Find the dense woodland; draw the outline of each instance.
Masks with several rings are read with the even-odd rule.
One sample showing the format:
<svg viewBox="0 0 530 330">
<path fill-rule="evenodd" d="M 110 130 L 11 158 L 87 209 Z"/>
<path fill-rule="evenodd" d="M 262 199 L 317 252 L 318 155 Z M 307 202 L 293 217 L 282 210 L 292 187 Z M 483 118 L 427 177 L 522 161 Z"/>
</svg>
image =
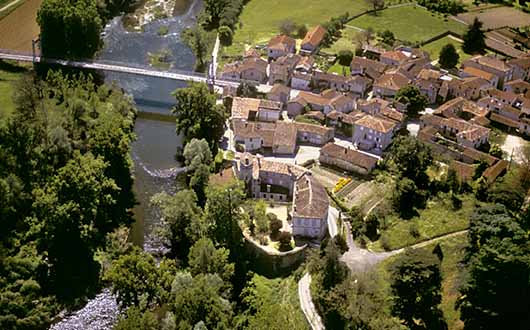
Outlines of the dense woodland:
<svg viewBox="0 0 530 330">
<path fill-rule="evenodd" d="M 132 192 L 131 161 L 129 155 L 130 144 L 134 137 L 133 131 L 135 111 L 131 98 L 114 86 L 96 86 L 90 77 L 81 75 L 67 76 L 51 71 L 45 80 L 30 74 L 17 83 L 15 97 L 16 113 L 0 125 L 0 300 L 0 329 L 42 329 L 62 307 L 78 303 L 79 299 L 94 292 L 99 286 L 99 264 L 94 259 L 95 252 L 104 247 L 106 235 L 121 225 L 129 225 L 132 220 L 130 211 L 135 202 Z"/>
</svg>

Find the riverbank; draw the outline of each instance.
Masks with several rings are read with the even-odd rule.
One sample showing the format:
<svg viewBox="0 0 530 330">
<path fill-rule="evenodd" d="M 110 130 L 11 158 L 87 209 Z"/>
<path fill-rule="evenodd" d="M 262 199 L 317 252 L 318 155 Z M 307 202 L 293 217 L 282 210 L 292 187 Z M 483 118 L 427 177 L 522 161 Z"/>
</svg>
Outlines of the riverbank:
<svg viewBox="0 0 530 330">
<path fill-rule="evenodd" d="M 43 0 L 27 0 L 20 5 L 14 6 L 16 7 L 12 12 L 8 8 L 9 14 L 2 18 L 0 15 L 0 48 L 24 52 L 32 52 L 32 40 L 38 37 L 40 30 L 36 20 L 37 18 L 37 12 Z"/>
</svg>

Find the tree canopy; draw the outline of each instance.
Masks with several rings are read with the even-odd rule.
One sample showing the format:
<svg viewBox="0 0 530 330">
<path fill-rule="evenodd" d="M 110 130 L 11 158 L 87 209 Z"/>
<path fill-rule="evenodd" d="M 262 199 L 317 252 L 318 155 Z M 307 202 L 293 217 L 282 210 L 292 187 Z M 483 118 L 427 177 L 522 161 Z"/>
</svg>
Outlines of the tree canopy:
<svg viewBox="0 0 530 330">
<path fill-rule="evenodd" d="M 406 113 L 408 117 L 416 117 L 420 111 L 424 110 L 428 103 L 427 99 L 420 91 L 415 85 L 409 84 L 398 91 L 395 97 L 395 100 L 402 103 L 406 105 Z"/>
<path fill-rule="evenodd" d="M 485 48 L 485 36 L 482 30 L 483 23 L 476 18 L 475 19 L 466 32 L 463 37 L 464 43 L 462 47 L 464 51 L 469 54 L 482 53 Z"/>
<path fill-rule="evenodd" d="M 442 48 L 439 55 L 439 63 L 442 68 L 446 69 L 450 69 L 455 67 L 458 63 L 459 59 L 459 55 L 456 50 L 456 49 L 453 44 L 449 43 L 442 47 Z"/>
</svg>

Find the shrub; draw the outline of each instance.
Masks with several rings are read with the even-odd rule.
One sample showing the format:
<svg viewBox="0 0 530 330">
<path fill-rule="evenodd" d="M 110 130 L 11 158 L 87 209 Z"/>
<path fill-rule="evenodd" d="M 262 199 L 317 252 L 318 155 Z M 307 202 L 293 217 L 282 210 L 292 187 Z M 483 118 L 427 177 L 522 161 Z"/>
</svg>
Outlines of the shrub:
<svg viewBox="0 0 530 330">
<path fill-rule="evenodd" d="M 348 50 L 342 50 L 338 52 L 337 58 L 338 60 L 340 65 L 345 66 L 349 66 L 351 63 L 353 58 L 353 54 L 352 51 Z"/>
<path fill-rule="evenodd" d="M 414 222 L 410 224 L 409 228 L 409 232 L 412 237 L 417 239 L 418 238 L 420 237 L 420 233 L 419 228 L 416 222 Z"/>
<path fill-rule="evenodd" d="M 283 252 L 284 251 L 288 251 L 292 250 L 291 241 L 292 235 L 288 232 L 281 231 L 279 237 L 279 241 L 280 245 L 279 246 L 279 250 Z"/>
<path fill-rule="evenodd" d="M 233 32 L 231 28 L 228 26 L 224 25 L 220 27 L 219 28 L 218 30 L 220 42 L 225 46 L 228 46 L 232 44 L 233 38 Z"/>
<path fill-rule="evenodd" d="M 380 243 L 382 248 L 386 251 L 390 251 L 391 249 L 390 241 L 389 241 L 388 237 L 384 234 L 383 234 L 380 239 Z"/>
</svg>

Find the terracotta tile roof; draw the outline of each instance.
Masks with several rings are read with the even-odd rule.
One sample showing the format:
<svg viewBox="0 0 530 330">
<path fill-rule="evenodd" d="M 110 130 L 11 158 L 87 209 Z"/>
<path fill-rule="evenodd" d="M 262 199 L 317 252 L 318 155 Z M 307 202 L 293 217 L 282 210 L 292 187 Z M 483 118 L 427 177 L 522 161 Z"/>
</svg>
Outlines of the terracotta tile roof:
<svg viewBox="0 0 530 330">
<path fill-rule="evenodd" d="M 301 167 L 292 164 L 288 164 L 283 162 L 273 161 L 263 159 L 263 157 L 259 156 L 254 156 L 250 155 L 252 158 L 254 163 L 253 170 L 254 170 L 253 177 L 257 179 L 261 171 L 266 172 L 279 174 L 296 177 L 300 176 L 307 172 L 307 170 Z"/>
<path fill-rule="evenodd" d="M 261 138 L 268 143 L 266 144 L 272 147 L 272 141 L 276 125 L 275 123 L 255 122 L 248 122 L 244 120 L 233 120 L 232 123 L 234 131 L 234 135 L 243 138 Z"/>
<path fill-rule="evenodd" d="M 465 88 L 477 88 L 475 89 L 483 88 L 490 85 L 488 81 L 479 77 L 470 77 L 462 79 L 462 86 Z"/>
<path fill-rule="evenodd" d="M 530 57 L 528 56 L 519 58 L 513 59 L 511 59 L 507 62 L 508 64 L 513 66 L 517 66 L 524 70 L 526 70 L 530 69 Z"/>
<path fill-rule="evenodd" d="M 306 123 L 299 122 L 295 122 L 296 127 L 298 131 L 302 132 L 306 132 L 316 134 L 323 136 L 330 134 L 334 131 L 333 128 L 325 127 L 325 126 Z"/>
<path fill-rule="evenodd" d="M 296 70 L 311 71 L 313 67 L 315 62 L 313 57 L 311 56 L 302 56 L 301 60 L 297 63 L 295 68 Z"/>
<path fill-rule="evenodd" d="M 334 73 L 322 72 L 316 71 L 318 72 L 314 72 L 313 77 L 315 80 L 320 81 L 326 81 L 340 83 L 346 83 L 349 79 L 348 77 Z"/>
<path fill-rule="evenodd" d="M 374 87 L 378 87 L 397 91 L 402 88 L 408 85 L 410 81 L 407 77 L 400 73 L 385 73 L 374 82 Z"/>
<path fill-rule="evenodd" d="M 361 110 L 370 114 L 373 114 L 380 111 L 382 109 L 390 106 L 392 102 L 376 97 L 373 98 L 369 100 L 359 100 L 357 103 L 358 108 Z"/>
<path fill-rule="evenodd" d="M 475 116 L 483 117 L 488 115 L 490 111 L 485 108 L 480 106 L 476 103 L 463 98 L 464 97 L 458 97 L 443 104 L 437 109 L 436 108 L 435 114 L 439 114 L 448 117 L 459 117 L 461 112 L 465 112 L 471 114 Z"/>
<path fill-rule="evenodd" d="M 381 74 L 387 69 L 387 65 L 383 63 L 369 59 L 355 56 L 352 60 L 350 67 L 355 70 L 364 70 L 369 68 Z"/>
<path fill-rule="evenodd" d="M 260 104 L 260 99 L 248 98 L 234 97 L 233 99 L 231 112 L 232 118 L 237 119 L 249 119 L 249 112 L 253 111 L 257 112 Z"/>
<path fill-rule="evenodd" d="M 321 95 L 309 92 L 302 91 L 292 100 L 289 102 L 298 102 L 304 104 L 314 104 L 318 105 L 323 106 L 329 105 L 330 101 L 330 99 L 326 98 Z"/>
<path fill-rule="evenodd" d="M 528 90 L 526 91 L 530 90 L 530 83 L 521 79 L 517 79 L 512 81 L 506 82 L 504 83 L 504 87 L 511 87 L 512 89 L 521 91 Z"/>
<path fill-rule="evenodd" d="M 349 78 L 348 83 L 351 84 L 360 84 L 366 86 L 368 86 L 372 84 L 372 79 L 370 79 L 370 78 L 358 75 Z"/>
<path fill-rule="evenodd" d="M 492 56 L 487 55 L 485 56 L 479 56 L 481 55 L 473 57 L 462 64 L 466 67 L 466 62 L 471 61 L 490 68 L 501 71 L 507 71 L 511 70 L 511 68 L 508 64 L 501 60 Z"/>
<path fill-rule="evenodd" d="M 273 147 L 286 146 L 292 146 L 296 145 L 297 129 L 295 125 L 291 123 L 277 122 L 276 128 L 274 132 L 273 143 Z"/>
<path fill-rule="evenodd" d="M 442 73 L 439 71 L 431 69 L 423 69 L 418 73 L 417 78 L 427 80 L 437 80 L 441 78 L 442 77 Z"/>
<path fill-rule="evenodd" d="M 366 127 L 375 131 L 383 133 L 388 133 L 396 127 L 396 123 L 392 121 L 372 116 L 373 115 L 365 115 L 355 122 L 356 125 Z"/>
<path fill-rule="evenodd" d="M 409 59 L 409 56 L 408 56 L 401 51 L 396 51 L 390 51 L 384 52 L 381 56 L 382 59 L 385 58 L 401 63 Z"/>
<path fill-rule="evenodd" d="M 310 218 L 318 218 L 323 219 L 327 214 L 329 207 L 329 199 L 326 191 L 323 185 L 315 178 L 310 173 L 306 173 L 298 178 L 298 179 L 295 183 L 295 195 L 293 201 L 293 217 Z"/>
<path fill-rule="evenodd" d="M 264 60 L 260 58 L 251 57 L 243 60 L 243 61 L 239 67 L 239 71 L 242 72 L 249 69 L 254 69 L 261 72 L 266 73 L 268 64 L 267 61 Z"/>
<path fill-rule="evenodd" d="M 335 121 L 340 121 L 343 123 L 350 125 L 354 125 L 356 121 L 365 115 L 364 113 L 360 112 L 357 111 L 346 114 L 339 111 L 334 110 L 329 113 L 325 116 L 330 120 Z"/>
<path fill-rule="evenodd" d="M 463 69 L 463 72 L 472 76 L 482 78 L 486 80 L 490 81 L 494 79 L 495 75 L 492 74 L 483 70 L 474 67 L 470 67 L 468 66 Z"/>
<path fill-rule="evenodd" d="M 244 58 L 253 57 L 260 57 L 260 56 L 256 49 L 252 48 L 249 48 L 244 54 Z"/>
<path fill-rule="evenodd" d="M 305 44 L 309 44 L 315 48 L 319 46 L 323 39 L 326 33 L 326 29 L 325 29 L 320 25 L 318 25 L 308 31 L 304 38 L 302 42 L 302 46 Z"/>
<path fill-rule="evenodd" d="M 287 86 L 286 85 L 277 83 L 278 84 L 274 84 L 268 94 L 270 95 L 274 95 L 287 94 L 287 96 L 289 96 L 291 89 Z"/>
<path fill-rule="evenodd" d="M 306 113 L 305 112 L 304 116 L 314 119 L 321 122 L 325 120 L 326 117 L 325 116 L 322 112 L 318 111 L 310 111 Z"/>
<path fill-rule="evenodd" d="M 451 168 L 455 170 L 456 173 L 458 178 L 463 182 L 468 181 L 472 179 L 474 175 L 476 170 L 474 165 L 468 164 L 461 162 L 457 161 L 453 161 L 451 164 Z"/>
<path fill-rule="evenodd" d="M 495 113 L 491 113 L 490 120 L 494 122 L 500 123 L 506 126 L 514 128 L 518 128 L 519 127 L 519 123 L 518 122 L 501 115 Z"/>
<path fill-rule="evenodd" d="M 385 117 L 383 118 L 389 119 L 398 123 L 402 123 L 405 119 L 405 115 L 402 113 L 396 110 L 392 109 L 388 107 L 382 108 L 379 115 Z"/>
<path fill-rule="evenodd" d="M 499 160 L 496 164 L 488 168 L 484 171 L 483 176 L 487 179 L 488 183 L 493 183 L 501 174 L 507 170 L 509 163 L 505 160 Z"/>
<path fill-rule="evenodd" d="M 512 92 L 508 91 L 503 91 L 496 89 L 492 88 L 488 90 L 488 94 L 492 97 L 498 100 L 503 100 L 502 103 L 508 102 L 511 104 L 515 103 L 519 97 L 518 95 Z"/>
<path fill-rule="evenodd" d="M 490 165 L 490 166 L 495 163 L 498 159 L 497 158 L 486 153 L 480 151 L 476 149 L 462 146 L 463 150 L 463 155 L 464 155 L 473 160 L 477 162 L 480 161 L 484 161 Z"/>
<path fill-rule="evenodd" d="M 356 150 L 351 149 L 332 143 L 327 143 L 320 151 L 321 155 L 327 156 L 331 158 L 339 159 L 353 165 L 361 167 L 369 171 L 373 169 L 376 166 L 378 159 Z"/>
<path fill-rule="evenodd" d="M 424 125 L 429 126 L 439 127 L 442 125 L 443 121 L 444 118 L 442 117 L 430 114 L 425 114 L 420 117 L 420 120 Z"/>
<path fill-rule="evenodd" d="M 296 43 L 295 39 L 285 35 L 277 35 L 270 40 L 268 44 L 268 48 L 280 50 L 288 52 L 291 49 L 295 48 L 296 44 Z"/>
</svg>

